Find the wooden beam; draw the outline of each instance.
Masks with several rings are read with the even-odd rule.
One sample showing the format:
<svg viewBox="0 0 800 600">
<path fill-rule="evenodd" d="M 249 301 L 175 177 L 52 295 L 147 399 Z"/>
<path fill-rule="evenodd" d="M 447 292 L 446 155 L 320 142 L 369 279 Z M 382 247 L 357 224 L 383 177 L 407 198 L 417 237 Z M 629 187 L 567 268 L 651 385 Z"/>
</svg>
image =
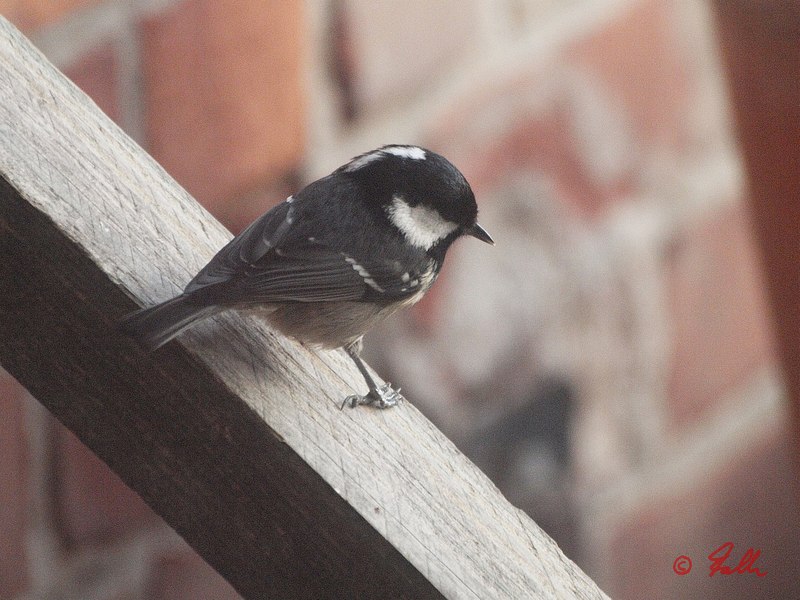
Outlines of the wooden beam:
<svg viewBox="0 0 800 600">
<path fill-rule="evenodd" d="M 342 397 L 365 386 L 343 352 L 312 352 L 279 336 L 254 319 L 230 314 L 203 324 L 151 355 L 113 331 L 118 318 L 139 304 L 147 305 L 174 295 L 229 237 L 228 232 L 196 204 L 167 174 L 34 49 L 8 22 L 0 18 L 0 265 L 0 362 L 137 492 L 246 598 L 602 598 L 606 597 L 525 514 L 510 505 L 484 475 L 409 403 L 391 410 L 339 410 Z"/>
</svg>

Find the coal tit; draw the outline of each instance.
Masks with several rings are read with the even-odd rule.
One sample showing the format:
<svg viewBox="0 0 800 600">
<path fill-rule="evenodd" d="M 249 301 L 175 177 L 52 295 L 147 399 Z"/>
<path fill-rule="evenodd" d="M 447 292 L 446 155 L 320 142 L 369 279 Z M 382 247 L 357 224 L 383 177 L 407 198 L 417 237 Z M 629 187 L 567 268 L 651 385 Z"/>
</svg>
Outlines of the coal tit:
<svg viewBox="0 0 800 600">
<path fill-rule="evenodd" d="M 302 342 L 327 348 L 343 347 L 363 376 L 370 390 L 366 396 L 352 395 L 344 400 L 348 405 L 371 404 L 385 409 L 398 403 L 403 397 L 387 383 L 378 387 L 360 357 L 362 337 L 372 325 L 400 308 L 416 303 L 435 281 L 451 243 L 466 234 L 493 245 L 491 236 L 476 222 L 477 207 L 472 190 L 463 175 L 443 156 L 417 146 L 389 145 L 358 156 L 329 175 L 314 182 L 262 215 L 220 250 L 188 284 L 182 294 L 159 305 L 132 313 L 123 319 L 119 327 L 149 350 L 159 348 L 195 322 L 226 309 L 256 309 L 279 331 Z"/>
</svg>

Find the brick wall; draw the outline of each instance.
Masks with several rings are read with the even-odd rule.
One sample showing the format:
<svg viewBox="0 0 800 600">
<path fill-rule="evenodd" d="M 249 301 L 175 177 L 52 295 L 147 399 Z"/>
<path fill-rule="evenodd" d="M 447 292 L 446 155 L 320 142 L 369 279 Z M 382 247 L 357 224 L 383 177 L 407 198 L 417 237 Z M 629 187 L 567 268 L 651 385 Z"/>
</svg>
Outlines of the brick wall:
<svg viewBox="0 0 800 600">
<path fill-rule="evenodd" d="M 526 509 L 614 598 L 766 598 L 799 596 L 800 516 L 786 403 L 748 210 L 745 182 L 732 128 L 710 13 L 701 0 L 408 0 L 241 0 L 235 7 L 209 0 L 37 0 L 0 0 L 0 10 L 216 216 L 234 231 L 305 183 L 367 149 L 389 142 L 418 143 L 440 151 L 461 168 L 476 189 L 483 223 L 499 243 L 493 249 L 464 240 L 452 251 L 437 287 L 419 306 L 387 323 L 367 338 L 370 360 L 486 470 L 514 503 Z M 9 376 L 0 377 L 0 598 L 236 598 L 236 593 L 76 439 L 43 411 Z M 709 577 L 706 555 L 731 540 L 737 560 L 749 546 L 762 551 L 757 566 L 768 573 Z M 679 554 L 693 558 L 694 570 L 680 577 L 671 568 Z"/>
</svg>

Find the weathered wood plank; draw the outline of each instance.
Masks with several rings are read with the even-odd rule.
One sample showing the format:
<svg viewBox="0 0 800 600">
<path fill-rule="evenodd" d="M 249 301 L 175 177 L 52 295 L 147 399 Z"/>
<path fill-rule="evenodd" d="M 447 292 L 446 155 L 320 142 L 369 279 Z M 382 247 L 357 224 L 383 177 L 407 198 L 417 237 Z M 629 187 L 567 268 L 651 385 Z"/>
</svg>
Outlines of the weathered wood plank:
<svg viewBox="0 0 800 600">
<path fill-rule="evenodd" d="M 275 334 L 255 319 L 227 314 L 200 326 L 150 356 L 113 331 L 115 320 L 138 304 L 150 304 L 175 294 L 230 235 L 5 21 L 0 19 L 0 261 L 3 287 L 0 311 L 0 362 L 107 463 L 246 597 L 341 598 L 604 598 L 602 593 L 529 518 L 510 505 L 487 479 L 409 403 L 392 410 L 339 410 L 339 401 L 354 390 L 363 391 L 363 382 L 342 352 L 311 352 Z"/>
</svg>

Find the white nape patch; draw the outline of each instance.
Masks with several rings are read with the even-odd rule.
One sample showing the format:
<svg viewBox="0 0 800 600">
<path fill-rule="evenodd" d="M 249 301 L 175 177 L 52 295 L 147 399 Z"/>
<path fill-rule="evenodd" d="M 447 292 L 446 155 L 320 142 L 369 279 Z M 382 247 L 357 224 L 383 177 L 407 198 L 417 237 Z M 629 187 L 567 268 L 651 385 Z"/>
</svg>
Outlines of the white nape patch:
<svg viewBox="0 0 800 600">
<path fill-rule="evenodd" d="M 398 156 L 415 160 L 426 160 L 426 153 L 422 148 L 411 146 L 391 146 L 383 149 L 384 152 Z"/>
<path fill-rule="evenodd" d="M 401 232 L 409 243 L 417 247 L 427 250 L 454 231 L 458 225 L 443 218 L 435 209 L 420 205 L 412 207 L 401 197 L 396 195 L 392 199 L 392 203 L 386 208 L 390 220 Z"/>
<path fill-rule="evenodd" d="M 293 195 L 288 196 L 285 201 L 287 204 L 291 204 L 294 200 L 294 199 Z"/>
<path fill-rule="evenodd" d="M 426 160 L 426 152 L 422 148 L 411 146 L 388 146 L 368 153 L 354 159 L 345 168 L 345 172 L 353 172 L 360 169 L 373 162 L 389 154 L 414 160 Z"/>
<path fill-rule="evenodd" d="M 382 293 L 385 291 L 371 276 L 367 269 L 362 266 L 354 259 L 342 253 L 346 262 L 352 266 L 352 267 L 364 281 L 368 285 L 377 291 Z"/>
<path fill-rule="evenodd" d="M 381 151 L 375 151 L 353 159 L 345 168 L 345 172 L 353 172 L 362 168 L 372 162 L 379 159 L 383 155 Z"/>
</svg>

